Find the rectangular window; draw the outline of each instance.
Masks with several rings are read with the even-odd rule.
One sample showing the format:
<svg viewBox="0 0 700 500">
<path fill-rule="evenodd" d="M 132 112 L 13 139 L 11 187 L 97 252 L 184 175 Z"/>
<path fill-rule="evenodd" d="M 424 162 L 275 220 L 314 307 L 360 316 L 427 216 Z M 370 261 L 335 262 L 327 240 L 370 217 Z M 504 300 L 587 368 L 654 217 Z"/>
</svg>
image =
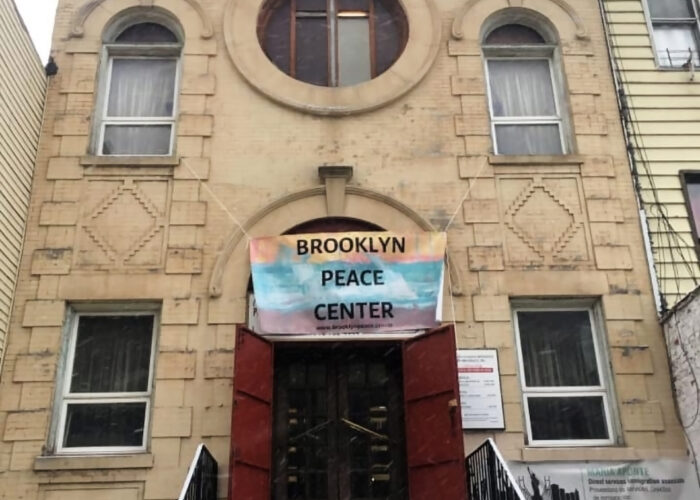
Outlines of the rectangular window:
<svg viewBox="0 0 700 500">
<path fill-rule="evenodd" d="M 368 17 L 339 17 L 337 26 L 338 34 L 338 75 L 339 86 L 346 86 L 353 85 L 372 79 L 372 74 L 370 57 L 371 49 L 370 21 Z"/>
<path fill-rule="evenodd" d="M 564 446 L 608 445 L 613 443 L 609 400 L 599 336 L 593 310 L 586 307 L 560 307 L 555 303 L 546 307 L 532 308 L 516 308 L 514 312 L 521 379 L 529 445 Z"/>
<path fill-rule="evenodd" d="M 77 313 L 72 324 L 68 343 L 65 375 L 60 406 L 60 413 L 57 436 L 57 452 L 66 453 L 145 451 L 152 387 L 156 316 L 154 312 L 124 313 L 107 313 Z"/>
<path fill-rule="evenodd" d="M 175 118 L 176 87 L 178 67 L 178 59 L 171 57 L 123 57 L 111 56 L 109 60 L 107 88 L 101 127 L 100 154 L 107 155 L 172 155 L 172 148 Z"/>
<path fill-rule="evenodd" d="M 654 44 L 659 65 L 663 67 L 687 67 L 691 62 L 695 65 L 700 65 L 700 58 L 698 51 L 700 44 L 697 9 L 694 0 L 647 0 L 648 8 L 653 32 Z"/>
<path fill-rule="evenodd" d="M 496 154 L 544 155 L 564 153 L 564 147 L 561 118 L 556 93 L 550 58 L 519 58 L 490 58 L 486 61 L 491 119 Z"/>
<path fill-rule="evenodd" d="M 682 172 L 682 183 L 684 188 L 691 228 L 695 245 L 700 255 L 700 171 L 695 172 Z"/>
</svg>

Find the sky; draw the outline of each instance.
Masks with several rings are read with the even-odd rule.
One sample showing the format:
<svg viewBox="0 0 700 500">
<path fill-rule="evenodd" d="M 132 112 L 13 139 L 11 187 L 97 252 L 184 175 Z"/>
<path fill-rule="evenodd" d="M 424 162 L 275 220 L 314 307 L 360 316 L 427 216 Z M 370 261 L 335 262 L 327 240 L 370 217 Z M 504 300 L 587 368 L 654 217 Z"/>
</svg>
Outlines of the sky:
<svg viewBox="0 0 700 500">
<path fill-rule="evenodd" d="M 29 31 L 39 55 L 43 62 L 47 61 L 50 49 L 52 33 L 56 8 L 58 0 L 14 0 L 27 28 Z"/>
</svg>

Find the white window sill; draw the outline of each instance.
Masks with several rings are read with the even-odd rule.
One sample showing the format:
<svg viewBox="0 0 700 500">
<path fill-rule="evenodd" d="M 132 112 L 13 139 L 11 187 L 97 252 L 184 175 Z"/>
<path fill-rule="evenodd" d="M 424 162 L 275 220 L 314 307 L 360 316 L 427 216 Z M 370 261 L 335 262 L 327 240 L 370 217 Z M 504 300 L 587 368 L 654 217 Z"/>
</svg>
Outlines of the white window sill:
<svg viewBox="0 0 700 500">
<path fill-rule="evenodd" d="M 525 447 L 522 451 L 522 457 L 524 461 L 585 461 L 589 460 L 596 461 L 617 461 L 638 460 L 640 457 L 635 448 L 614 446 L 602 446 L 588 447 L 584 446 L 576 447 Z"/>
<path fill-rule="evenodd" d="M 91 155 L 81 157 L 80 164 L 84 166 L 100 166 L 139 167 L 174 167 L 179 165 L 180 159 L 178 155 L 164 156 L 150 156 L 146 155 L 138 156 L 100 156 Z"/>
<path fill-rule="evenodd" d="M 70 456 L 66 455 L 44 456 L 39 456 L 35 458 L 34 465 L 34 471 L 80 470 L 115 469 L 125 469 L 152 468 L 155 459 L 151 453 L 135 453 L 137 454 L 111 455 L 82 455 Z"/>
<path fill-rule="evenodd" d="M 489 163 L 492 165 L 502 165 L 506 166 L 511 165 L 579 165 L 585 162 L 582 156 L 570 155 L 489 155 Z"/>
</svg>

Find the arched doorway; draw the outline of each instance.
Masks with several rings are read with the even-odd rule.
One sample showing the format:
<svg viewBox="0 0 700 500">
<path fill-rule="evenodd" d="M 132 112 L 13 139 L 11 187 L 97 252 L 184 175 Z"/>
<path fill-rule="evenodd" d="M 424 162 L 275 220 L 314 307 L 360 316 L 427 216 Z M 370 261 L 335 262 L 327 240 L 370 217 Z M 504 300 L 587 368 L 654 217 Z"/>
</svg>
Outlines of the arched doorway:
<svg viewBox="0 0 700 500">
<path fill-rule="evenodd" d="M 343 337 L 321 336 L 310 338 L 284 336 L 284 341 L 268 331 L 265 338 L 239 327 L 234 368 L 235 391 L 232 430 L 232 460 L 231 499 L 242 497 L 254 500 L 427 500 L 435 495 L 457 500 L 464 499 L 465 485 L 461 426 L 456 403 L 458 399 L 454 331 L 450 326 L 409 339 L 399 336 L 377 339 L 364 334 Z M 299 223 L 285 229 L 282 234 L 373 232 L 384 230 L 379 225 L 350 217 L 322 217 Z"/>
<path fill-rule="evenodd" d="M 403 499 L 408 496 L 406 476 L 401 351 L 401 344 L 396 341 L 340 341 L 332 339 L 314 341 L 275 343 L 272 490 L 274 500 L 311 499 Z M 363 220 L 345 217 L 325 217 L 304 222 L 286 230 L 285 234 L 364 232 L 383 231 L 381 227 Z"/>
</svg>

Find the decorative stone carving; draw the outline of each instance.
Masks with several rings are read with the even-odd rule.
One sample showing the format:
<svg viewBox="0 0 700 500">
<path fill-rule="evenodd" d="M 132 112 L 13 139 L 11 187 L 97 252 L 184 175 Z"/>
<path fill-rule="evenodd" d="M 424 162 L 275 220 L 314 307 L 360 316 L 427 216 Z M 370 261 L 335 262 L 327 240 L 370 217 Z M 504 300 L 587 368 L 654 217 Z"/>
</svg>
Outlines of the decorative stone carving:
<svg viewBox="0 0 700 500">
<path fill-rule="evenodd" d="M 580 16 L 572 6 L 565 0 L 548 0 L 563 10 L 569 16 L 576 27 L 576 38 L 584 40 L 589 39 L 588 31 Z M 456 39 L 461 39 L 465 36 L 462 27 L 465 19 L 471 9 L 482 0 L 468 0 L 458 12 L 452 24 L 452 37 Z M 527 7 L 524 0 L 507 0 L 509 7 Z"/>
<path fill-rule="evenodd" d="M 97 7 L 110 0 L 90 0 L 81 6 L 76 12 L 72 20 L 69 34 L 69 38 L 81 38 L 84 34 L 84 25 L 86 20 Z M 201 38 L 208 39 L 212 37 L 214 33 L 211 20 L 198 0 L 181 0 L 186 2 L 194 9 L 200 18 L 202 25 L 202 29 L 200 34 Z M 134 0 L 134 6 L 149 7 L 153 7 L 153 0 Z"/>
<path fill-rule="evenodd" d="M 506 259 L 509 264 L 518 265 L 560 265 L 574 262 L 578 264 L 589 261 L 591 256 L 587 227 L 581 201 L 581 189 L 579 179 L 572 177 L 534 177 L 502 178 L 498 180 L 499 192 L 506 237 Z"/>
<path fill-rule="evenodd" d="M 169 190 L 167 181 L 136 181 L 131 178 L 119 181 L 105 180 L 90 181 L 86 190 L 85 211 L 79 225 L 79 237 L 77 257 L 77 265 L 88 267 L 130 268 L 157 267 L 162 265 L 167 224 L 167 203 Z"/>
</svg>

